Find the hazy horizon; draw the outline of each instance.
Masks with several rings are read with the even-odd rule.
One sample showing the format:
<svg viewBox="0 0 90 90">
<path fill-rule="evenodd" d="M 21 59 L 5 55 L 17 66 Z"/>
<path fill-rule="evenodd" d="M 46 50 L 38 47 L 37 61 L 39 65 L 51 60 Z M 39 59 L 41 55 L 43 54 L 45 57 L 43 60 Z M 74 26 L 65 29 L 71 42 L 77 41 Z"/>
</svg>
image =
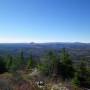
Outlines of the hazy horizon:
<svg viewBox="0 0 90 90">
<path fill-rule="evenodd" d="M 1 0 L 0 3 L 0 43 L 27 43 L 34 42 L 38 43 L 53 42 L 77 42 L 86 43 L 90 43 L 90 4 L 90 0 Z"/>
<path fill-rule="evenodd" d="M 0 44 L 48 44 L 48 43 L 52 44 L 57 43 L 58 44 L 59 43 L 64 44 L 62 43 L 67 44 L 76 44 L 74 43 L 79 44 L 79 43 L 84 44 L 90 44 L 89 42 L 0 42 Z"/>
</svg>

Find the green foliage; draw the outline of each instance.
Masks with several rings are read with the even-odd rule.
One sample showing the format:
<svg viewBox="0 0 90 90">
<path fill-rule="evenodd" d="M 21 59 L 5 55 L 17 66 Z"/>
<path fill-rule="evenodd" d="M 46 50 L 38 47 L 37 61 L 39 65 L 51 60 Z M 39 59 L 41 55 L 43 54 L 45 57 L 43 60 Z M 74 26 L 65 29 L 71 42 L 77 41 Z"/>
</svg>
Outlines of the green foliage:
<svg viewBox="0 0 90 90">
<path fill-rule="evenodd" d="M 61 56 L 60 55 L 61 61 L 61 70 L 60 68 L 61 72 L 61 76 L 64 78 L 62 79 L 68 79 L 73 78 L 74 74 L 74 70 L 72 61 L 69 54 L 68 53 L 65 49 L 66 48 L 62 49 Z"/>
<path fill-rule="evenodd" d="M 72 83 L 74 86 L 78 86 L 79 87 L 80 86 L 80 82 L 79 77 L 80 79 L 79 74 L 80 73 L 76 72 L 74 78 L 72 79 Z"/>
<path fill-rule="evenodd" d="M 72 62 L 70 56 L 66 50 L 64 49 L 63 49 L 61 54 L 61 58 L 62 59 L 58 60 L 58 56 L 53 52 L 51 51 L 46 55 L 47 56 L 42 59 L 44 59 L 42 64 L 38 66 L 40 71 L 44 74 L 46 75 L 53 76 L 53 75 L 56 76 L 60 76 L 58 75 L 62 76 L 63 79 L 68 79 L 73 78 L 74 74 L 74 70 Z"/>
<path fill-rule="evenodd" d="M 38 64 L 38 68 L 44 75 L 48 75 L 51 76 L 54 72 L 55 74 L 55 70 L 57 69 L 55 69 L 57 65 L 56 66 L 57 62 L 56 56 L 54 52 L 50 51 L 42 60 L 43 61 L 39 66 Z"/>
<path fill-rule="evenodd" d="M 7 71 L 6 64 L 2 56 L 0 56 L 0 74 L 6 72 Z"/>
<path fill-rule="evenodd" d="M 13 61 L 10 67 L 9 71 L 13 73 L 17 71 L 16 70 L 20 69 L 19 68 L 17 63 L 16 60 L 13 60 Z"/>
<path fill-rule="evenodd" d="M 8 70 L 11 68 L 13 61 L 13 57 L 9 55 L 8 54 L 7 59 L 6 66 Z"/>
<path fill-rule="evenodd" d="M 19 57 L 18 63 L 21 65 L 25 64 L 24 63 L 24 55 L 23 51 L 21 51 Z"/>
<path fill-rule="evenodd" d="M 27 65 L 27 68 L 30 69 L 34 68 L 35 64 L 34 59 L 33 61 L 33 57 L 34 56 L 30 55 Z"/>
<path fill-rule="evenodd" d="M 80 63 L 78 70 L 81 74 L 81 75 L 85 73 L 86 71 L 87 73 L 87 67 L 85 61 L 82 60 Z"/>
<path fill-rule="evenodd" d="M 24 58 L 24 54 L 22 50 L 19 55 L 16 57 L 16 61 L 14 63 L 13 67 L 15 67 L 15 63 L 17 65 L 18 69 L 23 69 L 23 68 L 25 64 Z"/>
<path fill-rule="evenodd" d="M 63 48 L 60 56 L 61 60 L 62 63 L 66 65 L 72 65 L 72 61 L 70 56 L 68 52 L 67 52 L 65 48 Z"/>
<path fill-rule="evenodd" d="M 9 73 L 10 72 L 14 72 L 19 68 L 18 65 L 19 67 L 18 62 L 15 57 L 13 57 L 10 55 L 9 54 L 6 58 L 6 67 Z"/>
<path fill-rule="evenodd" d="M 38 70 L 42 73 L 41 74 L 46 76 L 50 75 L 49 71 L 50 73 L 49 68 L 48 66 L 50 65 L 44 64 L 38 64 L 37 66 Z"/>
<path fill-rule="evenodd" d="M 80 65 L 78 67 L 77 72 L 76 70 L 77 76 L 76 74 L 73 80 L 75 82 L 72 82 L 78 86 L 89 88 L 90 88 L 90 74 L 89 70 L 86 65 L 85 61 L 81 61 Z M 77 81 L 77 82 L 76 83 L 76 81 Z M 78 82 L 80 83 L 77 83 Z"/>
<path fill-rule="evenodd" d="M 52 51 L 48 52 L 45 56 L 41 58 L 41 61 L 37 66 L 38 69 L 43 75 L 52 77 L 53 76 L 59 76 L 61 78 L 62 76 L 63 80 L 69 79 L 67 80 L 69 80 L 73 79 L 72 80 L 73 85 L 78 86 L 89 88 L 90 88 L 90 68 L 87 67 L 86 65 L 87 65 L 85 61 L 86 60 L 82 60 L 78 67 L 75 69 L 74 70 L 73 64 L 71 58 L 71 57 L 65 48 L 63 49 L 62 50 L 62 51 L 60 55 L 60 57 L 54 52 Z M 36 65 L 36 63 L 32 55 L 31 54 L 28 60 L 27 64 L 25 63 L 24 54 L 22 50 L 19 55 L 17 56 L 19 57 L 13 57 L 10 55 L 9 54 L 6 58 L 6 60 L 5 62 L 2 56 L 0 56 L 0 73 L 2 73 L 8 71 L 14 74 L 14 75 L 16 74 L 18 76 L 16 72 L 17 70 L 22 69 L 23 69 L 24 66 L 29 69 L 31 69 L 35 67 Z M 20 79 L 22 78 L 18 77 L 18 78 L 16 77 L 15 79 L 19 79 L 15 81 L 21 80 Z"/>
</svg>

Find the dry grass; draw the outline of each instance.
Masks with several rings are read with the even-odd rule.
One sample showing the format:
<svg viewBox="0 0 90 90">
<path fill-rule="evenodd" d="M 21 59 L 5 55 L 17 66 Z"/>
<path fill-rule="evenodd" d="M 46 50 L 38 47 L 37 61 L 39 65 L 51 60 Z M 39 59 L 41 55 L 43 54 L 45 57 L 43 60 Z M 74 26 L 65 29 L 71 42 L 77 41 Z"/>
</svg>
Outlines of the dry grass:
<svg viewBox="0 0 90 90">
<path fill-rule="evenodd" d="M 55 90 L 51 88 L 54 86 L 59 87 L 64 87 L 69 88 L 66 90 L 84 90 L 82 89 L 81 89 L 77 87 L 72 86 L 69 84 L 64 83 L 64 82 L 60 80 L 59 79 L 57 83 L 52 79 L 48 78 L 44 78 L 46 79 L 45 84 L 46 85 L 42 88 L 38 88 L 37 84 L 35 82 L 36 78 L 30 76 L 26 73 L 22 72 L 22 73 L 17 74 L 19 73 L 17 73 L 14 75 L 10 73 L 5 73 L 0 75 L 0 90 L 52 90 L 50 89 Z M 63 85 L 59 86 L 60 82 L 62 84 Z"/>
</svg>

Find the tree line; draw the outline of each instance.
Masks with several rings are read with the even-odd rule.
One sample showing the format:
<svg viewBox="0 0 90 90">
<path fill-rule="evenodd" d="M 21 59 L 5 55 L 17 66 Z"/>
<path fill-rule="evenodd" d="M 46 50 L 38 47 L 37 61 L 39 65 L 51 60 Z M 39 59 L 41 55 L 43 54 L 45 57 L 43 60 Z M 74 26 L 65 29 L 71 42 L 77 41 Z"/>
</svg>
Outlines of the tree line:
<svg viewBox="0 0 90 90">
<path fill-rule="evenodd" d="M 22 50 L 19 55 L 15 57 L 15 56 L 10 55 L 4 56 L 0 56 L 0 74 L 4 73 L 5 72 L 10 72 L 12 73 L 18 70 L 22 70 L 21 69 L 23 70 L 24 68 L 27 69 L 37 68 L 41 73 L 41 74 L 45 76 L 56 77 L 56 78 L 59 77 L 63 79 L 64 80 L 70 80 L 73 84 L 73 85 L 77 86 L 90 88 L 90 68 L 88 67 L 87 66 L 85 60 L 82 59 L 79 65 L 77 66 L 75 66 L 70 55 L 66 49 L 64 48 L 63 48 L 60 54 L 56 54 L 54 51 L 50 51 L 47 53 L 42 57 L 40 57 L 39 63 L 36 63 L 35 59 L 34 61 L 34 56 L 32 55 L 31 54 L 28 58 L 28 60 L 25 60 L 24 54 Z"/>
</svg>

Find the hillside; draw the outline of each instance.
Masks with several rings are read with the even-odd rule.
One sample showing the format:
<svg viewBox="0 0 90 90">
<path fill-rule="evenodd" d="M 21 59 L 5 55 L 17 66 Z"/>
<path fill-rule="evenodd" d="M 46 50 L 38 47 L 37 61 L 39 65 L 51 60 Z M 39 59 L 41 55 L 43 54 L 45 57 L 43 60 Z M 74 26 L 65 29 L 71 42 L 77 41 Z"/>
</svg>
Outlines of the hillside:
<svg viewBox="0 0 90 90">
<path fill-rule="evenodd" d="M 83 56 L 84 58 L 84 56 L 88 58 L 89 60 L 90 56 L 90 43 L 18 43 L 12 44 L 14 43 L 6 44 L 8 43 L 4 44 L 0 44 L 0 55 L 11 54 L 12 55 L 16 55 L 22 50 L 23 50 L 25 57 L 29 56 L 30 52 L 31 53 L 35 56 L 37 57 L 42 56 L 42 55 L 50 50 L 54 50 L 55 52 L 60 53 L 62 48 L 66 48 L 72 56 L 74 60 L 77 60 L 77 62 L 80 58 L 81 57 Z"/>
<path fill-rule="evenodd" d="M 5 90 L 5 89 L 14 90 L 61 90 L 83 90 L 87 88 L 90 88 L 90 65 L 90 44 L 80 43 L 27 43 L 20 43 L 15 44 L 0 44 L 0 89 Z"/>
</svg>

